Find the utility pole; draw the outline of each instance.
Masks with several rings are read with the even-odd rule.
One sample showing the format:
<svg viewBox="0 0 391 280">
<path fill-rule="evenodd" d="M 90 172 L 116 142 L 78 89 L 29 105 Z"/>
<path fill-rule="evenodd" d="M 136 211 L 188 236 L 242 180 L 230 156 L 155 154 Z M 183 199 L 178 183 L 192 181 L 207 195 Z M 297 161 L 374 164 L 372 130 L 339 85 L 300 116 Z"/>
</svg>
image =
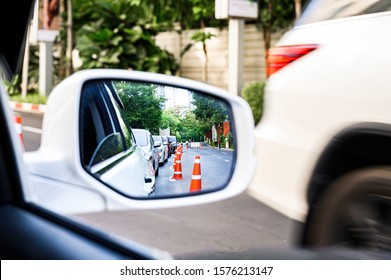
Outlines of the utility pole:
<svg viewBox="0 0 391 280">
<path fill-rule="evenodd" d="M 215 0 L 215 17 L 218 19 L 229 19 L 229 53 L 228 88 L 228 92 L 239 96 L 244 83 L 243 80 L 244 64 L 243 66 L 244 56 L 244 39 L 245 19 L 253 19 L 258 17 L 258 0 Z"/>
</svg>

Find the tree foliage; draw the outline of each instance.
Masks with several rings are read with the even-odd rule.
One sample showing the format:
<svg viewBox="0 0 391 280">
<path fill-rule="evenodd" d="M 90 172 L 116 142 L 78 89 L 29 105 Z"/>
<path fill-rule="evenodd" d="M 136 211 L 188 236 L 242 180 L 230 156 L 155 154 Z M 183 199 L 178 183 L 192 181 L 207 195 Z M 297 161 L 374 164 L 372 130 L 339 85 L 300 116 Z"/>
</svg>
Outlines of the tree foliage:
<svg viewBox="0 0 391 280">
<path fill-rule="evenodd" d="M 153 38 L 157 31 L 155 23 L 147 4 L 155 1 L 148 1 L 128 0 L 113 0 L 109 1 L 103 0 L 98 1 L 80 0 L 75 0 L 75 11 L 76 47 L 83 62 L 82 68 L 88 69 L 93 68 L 115 68 L 141 70 L 151 72 L 156 72 L 168 74 L 175 74 L 177 70 L 178 66 L 173 55 L 157 46 Z"/>
<path fill-rule="evenodd" d="M 165 110 L 167 111 L 163 111 L 161 118 L 160 127 L 161 129 L 165 129 L 170 128 L 170 132 L 172 135 L 176 135 L 176 133 L 180 131 L 182 126 L 181 119 L 180 115 L 176 113 L 172 110 Z"/>
<path fill-rule="evenodd" d="M 194 141 L 199 141 L 203 140 L 204 135 L 207 128 L 203 122 L 198 119 L 197 118 L 193 111 L 187 111 L 185 115 L 184 116 L 183 115 L 181 128 L 178 134 L 179 134 L 179 140 L 183 142 L 185 142 L 189 140 Z"/>
<path fill-rule="evenodd" d="M 153 134 L 158 134 L 163 112 L 162 107 L 164 100 L 164 98 L 156 96 L 156 85 L 140 83 L 119 82 L 115 83 L 115 87 L 124 106 L 125 115 L 128 122 L 132 128 L 141 128 L 149 130 Z"/>
<path fill-rule="evenodd" d="M 228 112 L 227 107 L 225 104 L 218 100 L 209 96 L 194 94 L 193 99 L 194 99 L 193 104 L 196 108 L 193 111 L 197 119 L 203 122 L 209 126 L 216 124 L 221 125 L 228 117 Z"/>
</svg>

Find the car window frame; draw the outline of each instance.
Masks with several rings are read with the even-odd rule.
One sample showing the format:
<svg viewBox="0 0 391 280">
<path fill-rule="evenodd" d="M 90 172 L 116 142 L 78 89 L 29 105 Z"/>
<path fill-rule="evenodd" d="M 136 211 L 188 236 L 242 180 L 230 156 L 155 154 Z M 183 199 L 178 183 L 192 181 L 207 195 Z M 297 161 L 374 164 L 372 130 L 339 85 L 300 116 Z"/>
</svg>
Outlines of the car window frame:
<svg viewBox="0 0 391 280">
<path fill-rule="evenodd" d="M 120 112 L 122 110 L 107 85 L 105 80 L 91 80 L 83 84 L 82 89 L 80 105 L 79 122 L 79 132 L 80 154 L 80 158 L 82 163 L 83 169 L 92 175 L 101 175 L 113 168 L 123 160 L 124 160 L 130 156 L 136 151 L 135 138 L 132 131 L 127 127 Z M 89 164 L 86 165 L 83 159 L 83 136 L 84 124 L 83 109 L 85 97 L 85 88 L 91 85 L 95 86 L 99 94 L 98 96 L 101 97 L 105 107 L 104 114 L 108 116 L 112 125 L 113 130 L 112 134 L 119 133 L 122 141 L 122 147 L 121 151 L 93 165 Z M 128 137 L 132 138 L 130 148 L 127 144 L 125 132 L 129 133 Z M 101 141 L 92 153 L 95 154 L 101 143 Z M 105 140 L 108 135 L 106 135 Z"/>
</svg>

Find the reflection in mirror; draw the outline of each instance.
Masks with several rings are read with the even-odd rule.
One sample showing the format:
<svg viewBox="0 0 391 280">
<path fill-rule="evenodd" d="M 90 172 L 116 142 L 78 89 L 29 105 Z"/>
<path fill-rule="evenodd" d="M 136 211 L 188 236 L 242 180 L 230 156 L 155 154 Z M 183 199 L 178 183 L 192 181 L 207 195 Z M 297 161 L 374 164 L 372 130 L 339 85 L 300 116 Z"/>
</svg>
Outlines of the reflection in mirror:
<svg viewBox="0 0 391 280">
<path fill-rule="evenodd" d="M 236 155 L 231 110 L 225 102 L 213 96 L 187 89 L 155 84 L 121 80 L 94 80 L 83 85 L 80 113 L 80 154 L 82 165 L 90 174 L 99 179 L 115 191 L 132 198 L 151 198 L 179 196 L 212 191 L 225 187 L 231 177 Z"/>
</svg>

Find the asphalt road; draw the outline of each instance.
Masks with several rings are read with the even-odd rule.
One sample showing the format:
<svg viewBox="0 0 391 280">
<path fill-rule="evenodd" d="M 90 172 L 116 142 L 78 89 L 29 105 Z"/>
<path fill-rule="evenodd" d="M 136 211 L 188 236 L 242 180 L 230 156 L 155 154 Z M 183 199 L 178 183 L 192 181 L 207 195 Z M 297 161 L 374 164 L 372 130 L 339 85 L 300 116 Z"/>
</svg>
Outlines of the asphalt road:
<svg viewBox="0 0 391 280">
<path fill-rule="evenodd" d="M 273 210 L 244 193 L 234 198 L 214 203 L 196 206 L 155 210 L 135 210 L 82 214 L 74 217 L 79 220 L 102 229 L 108 233 L 127 238 L 139 243 L 166 251 L 171 254 L 177 259 L 251 259 L 266 258 L 280 254 L 280 258 L 284 258 L 284 249 L 291 248 L 295 240 L 298 228 L 296 223 Z M 211 173 L 215 178 L 220 178 L 222 172 L 229 174 L 227 167 L 232 164 L 232 152 L 206 148 L 201 150 L 184 150 L 184 158 L 188 160 L 186 169 L 192 169 L 193 156 L 198 153 L 201 158 L 203 184 L 207 182 L 207 173 Z M 23 137 L 26 151 L 32 151 L 39 148 L 42 124 L 42 115 L 34 113 L 16 113 L 22 115 Z M 205 159 L 214 157 L 220 167 L 214 167 Z M 162 171 L 158 177 L 164 178 L 169 176 Z M 168 172 L 173 172 L 169 169 L 171 161 L 165 164 Z M 184 176 L 189 177 L 189 171 L 186 170 Z M 189 182 L 187 178 L 186 186 Z"/>
<path fill-rule="evenodd" d="M 158 196 L 174 194 L 184 194 L 189 192 L 195 163 L 195 157 L 199 155 L 200 159 L 201 182 L 200 190 L 206 191 L 216 189 L 224 186 L 231 176 L 231 172 L 234 162 L 234 151 L 230 150 L 216 149 L 206 145 L 201 148 L 183 148 L 183 151 L 180 156 L 180 169 L 181 174 L 177 176 L 180 179 L 175 179 L 174 172 L 174 155 L 172 155 L 164 165 L 159 167 L 159 175 L 156 179 L 154 196 Z"/>
</svg>

